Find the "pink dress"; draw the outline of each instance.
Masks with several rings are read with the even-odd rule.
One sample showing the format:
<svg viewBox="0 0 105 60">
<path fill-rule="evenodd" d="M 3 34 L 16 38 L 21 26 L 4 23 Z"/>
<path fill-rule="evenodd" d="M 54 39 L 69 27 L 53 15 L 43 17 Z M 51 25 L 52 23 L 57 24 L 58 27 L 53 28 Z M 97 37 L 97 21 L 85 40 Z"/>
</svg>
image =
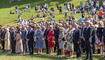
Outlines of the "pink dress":
<svg viewBox="0 0 105 60">
<path fill-rule="evenodd" d="M 16 35 L 16 53 L 22 53 L 23 51 L 23 46 L 22 42 L 21 35 L 22 34 L 18 33 Z"/>
<path fill-rule="evenodd" d="M 49 37 L 48 43 L 48 47 L 55 47 L 55 43 L 54 36 L 54 31 L 52 30 L 50 30 L 48 34 L 48 39 Z"/>
</svg>

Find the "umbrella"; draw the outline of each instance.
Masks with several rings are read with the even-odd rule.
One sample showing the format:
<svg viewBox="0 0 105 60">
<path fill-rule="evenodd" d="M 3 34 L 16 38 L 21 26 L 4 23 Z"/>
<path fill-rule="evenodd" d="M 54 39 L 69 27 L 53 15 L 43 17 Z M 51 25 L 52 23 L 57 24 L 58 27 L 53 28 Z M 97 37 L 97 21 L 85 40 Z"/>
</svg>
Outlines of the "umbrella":
<svg viewBox="0 0 105 60">
<path fill-rule="evenodd" d="M 84 19 L 85 21 L 85 18 L 80 18 L 79 21 L 79 23 L 83 22 Z"/>
</svg>

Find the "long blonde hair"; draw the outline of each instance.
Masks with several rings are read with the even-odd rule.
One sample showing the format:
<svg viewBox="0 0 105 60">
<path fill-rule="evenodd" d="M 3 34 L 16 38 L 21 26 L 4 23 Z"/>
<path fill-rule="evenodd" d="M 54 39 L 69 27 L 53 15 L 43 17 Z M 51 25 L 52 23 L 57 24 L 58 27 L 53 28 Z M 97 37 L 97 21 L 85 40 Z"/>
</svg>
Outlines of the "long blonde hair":
<svg viewBox="0 0 105 60">
<path fill-rule="evenodd" d="M 104 27 L 104 25 L 103 21 L 99 21 L 99 27 Z"/>
</svg>

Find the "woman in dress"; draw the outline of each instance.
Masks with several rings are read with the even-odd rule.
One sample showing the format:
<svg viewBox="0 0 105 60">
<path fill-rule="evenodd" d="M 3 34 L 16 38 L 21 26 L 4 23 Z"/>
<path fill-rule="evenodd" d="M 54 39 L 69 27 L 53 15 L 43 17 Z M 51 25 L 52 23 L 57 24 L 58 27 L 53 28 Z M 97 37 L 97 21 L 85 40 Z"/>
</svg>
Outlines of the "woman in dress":
<svg viewBox="0 0 105 60">
<path fill-rule="evenodd" d="M 50 24 L 50 29 L 48 33 L 48 46 L 50 49 L 50 55 L 52 55 L 53 54 L 55 45 L 54 34 L 53 26 L 51 25 Z"/>
<path fill-rule="evenodd" d="M 59 37 L 58 40 L 59 44 L 59 48 L 61 51 L 61 56 L 65 55 L 64 54 L 64 47 L 65 43 L 64 32 L 64 28 L 62 27 L 60 27 Z"/>
<path fill-rule="evenodd" d="M 97 35 L 99 41 L 100 39 L 100 45 L 99 43 L 100 49 L 100 54 L 102 57 L 103 53 L 104 46 L 103 48 L 104 45 L 103 44 L 103 39 L 102 38 L 104 25 L 102 21 L 99 22 L 99 27 L 97 29 L 97 33 L 96 31 Z"/>
<path fill-rule="evenodd" d="M 72 37 L 73 33 L 72 26 L 71 24 L 69 27 L 68 33 L 66 34 L 67 44 L 67 50 L 69 53 L 68 52 L 69 57 L 73 57 L 73 42 Z"/>
<path fill-rule="evenodd" d="M 20 29 L 21 28 L 17 27 L 16 35 L 15 40 L 16 38 L 16 53 L 21 54 L 23 53 L 23 47 L 21 35 Z"/>
<path fill-rule="evenodd" d="M 42 26 L 41 32 L 42 30 L 42 36 L 43 44 L 43 48 L 46 48 L 45 41 L 44 35 L 45 31 L 45 26 Z"/>
<path fill-rule="evenodd" d="M 37 26 L 36 37 L 36 46 L 37 52 L 38 54 L 42 54 L 43 44 L 43 34 L 41 30 L 41 27 L 39 26 Z"/>
<path fill-rule="evenodd" d="M 5 39 L 5 51 L 9 52 L 11 50 L 10 41 L 10 35 L 9 28 L 6 28 L 8 29 L 4 29 L 6 30 Z"/>
</svg>

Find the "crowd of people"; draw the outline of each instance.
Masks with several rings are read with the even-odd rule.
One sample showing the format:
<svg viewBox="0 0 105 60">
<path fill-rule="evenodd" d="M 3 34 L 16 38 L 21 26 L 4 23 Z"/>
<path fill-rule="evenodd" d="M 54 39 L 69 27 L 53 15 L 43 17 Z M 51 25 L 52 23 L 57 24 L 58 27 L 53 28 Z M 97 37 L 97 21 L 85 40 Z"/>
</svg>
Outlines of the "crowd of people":
<svg viewBox="0 0 105 60">
<path fill-rule="evenodd" d="M 88 1 L 85 5 L 82 1 L 80 4 L 80 8 L 78 9 L 77 10 L 74 6 L 74 4 L 67 2 L 64 3 L 65 15 L 66 19 L 68 15 L 67 14 L 69 10 L 70 12 L 75 14 L 80 13 L 82 14 L 81 18 L 86 18 L 81 22 L 77 22 L 75 16 L 69 16 L 68 20 L 63 21 L 60 19 L 59 18 L 59 22 L 56 23 L 53 19 L 55 17 L 53 17 L 50 19 L 45 21 L 44 18 L 45 18 L 44 14 L 41 18 L 41 22 L 38 24 L 37 24 L 33 21 L 34 19 L 33 15 L 32 18 L 26 24 L 26 21 L 19 19 L 20 24 L 19 24 L 16 26 L 11 26 L 9 24 L 6 28 L 0 25 L 0 44 L 1 42 L 3 52 L 13 53 L 20 54 L 25 54 L 29 52 L 29 54 L 33 55 L 35 50 L 37 53 L 38 54 L 42 54 L 43 52 L 47 52 L 45 53 L 48 54 L 52 56 L 54 52 L 56 52 L 58 56 L 64 57 L 63 56 L 69 57 L 73 57 L 73 53 L 76 52 L 76 57 L 81 59 L 82 53 L 86 53 L 86 57 L 84 58 L 85 60 L 90 59 L 88 60 L 93 60 L 93 54 L 97 53 L 101 55 L 99 56 L 103 56 L 104 55 L 105 47 L 105 24 L 104 17 L 105 15 L 104 10 L 105 4 L 103 0 L 103 6 L 99 6 L 99 1 L 91 0 L 89 0 L 89 4 Z M 42 12 L 46 13 L 45 10 L 49 12 L 47 3 L 46 5 L 45 3 L 44 7 L 41 7 Z M 59 6 L 59 4 L 56 4 L 57 8 L 60 12 L 60 14 L 64 14 L 62 12 L 62 6 Z M 51 8 L 50 14 L 52 17 L 54 9 L 54 8 Z M 35 9 L 38 13 L 40 9 L 41 8 L 37 8 L 37 6 L 35 6 Z M 88 13 L 89 17 L 85 17 L 85 14 Z"/>
</svg>

